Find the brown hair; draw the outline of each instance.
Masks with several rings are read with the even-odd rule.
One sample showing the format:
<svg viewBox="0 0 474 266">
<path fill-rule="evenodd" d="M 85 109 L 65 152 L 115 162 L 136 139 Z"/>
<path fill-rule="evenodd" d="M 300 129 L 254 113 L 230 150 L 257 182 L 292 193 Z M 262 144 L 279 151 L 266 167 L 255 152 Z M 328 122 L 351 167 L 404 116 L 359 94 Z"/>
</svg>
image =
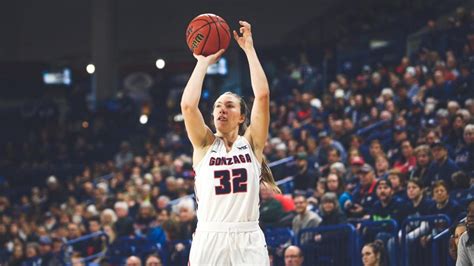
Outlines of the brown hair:
<svg viewBox="0 0 474 266">
<path fill-rule="evenodd" d="M 282 193 L 275 181 L 272 173 L 265 158 L 263 158 L 262 163 L 261 179 L 261 183 L 262 182 L 266 185 L 273 191 L 280 194 Z"/>
</svg>

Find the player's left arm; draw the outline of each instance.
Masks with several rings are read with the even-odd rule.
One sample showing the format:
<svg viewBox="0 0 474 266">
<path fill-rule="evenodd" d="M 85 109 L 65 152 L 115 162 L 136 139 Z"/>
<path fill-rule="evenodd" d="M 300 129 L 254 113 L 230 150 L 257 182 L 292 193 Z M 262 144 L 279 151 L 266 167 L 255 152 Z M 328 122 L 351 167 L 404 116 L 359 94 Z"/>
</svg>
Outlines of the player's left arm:
<svg viewBox="0 0 474 266">
<path fill-rule="evenodd" d="M 243 21 L 239 21 L 240 25 L 240 32 L 243 36 L 239 36 L 236 31 L 233 32 L 235 40 L 244 51 L 247 57 L 249 65 L 251 79 L 251 83 L 255 98 L 253 103 L 250 120 L 250 125 L 244 135 L 250 140 L 257 158 L 261 161 L 261 156 L 267 138 L 270 118 L 269 108 L 270 94 L 268 82 L 262 66 L 259 60 L 253 44 L 251 25 L 247 22 Z"/>
</svg>

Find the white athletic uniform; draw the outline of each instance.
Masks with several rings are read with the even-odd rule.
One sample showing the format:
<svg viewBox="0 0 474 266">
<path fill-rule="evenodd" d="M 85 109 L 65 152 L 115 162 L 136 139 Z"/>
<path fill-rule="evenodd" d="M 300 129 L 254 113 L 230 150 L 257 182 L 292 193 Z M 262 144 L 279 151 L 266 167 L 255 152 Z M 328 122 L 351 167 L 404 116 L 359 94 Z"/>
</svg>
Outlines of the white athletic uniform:
<svg viewBox="0 0 474 266">
<path fill-rule="evenodd" d="M 217 137 L 203 158 L 194 168 L 196 174 L 195 179 L 195 192 L 198 205 L 197 212 L 198 224 L 193 238 L 190 256 L 190 266 L 201 265 L 270 265 L 264 235 L 258 225 L 259 211 L 259 190 L 261 166 L 254 154 L 249 142 L 243 136 L 239 136 L 228 153 L 222 138 Z"/>
</svg>

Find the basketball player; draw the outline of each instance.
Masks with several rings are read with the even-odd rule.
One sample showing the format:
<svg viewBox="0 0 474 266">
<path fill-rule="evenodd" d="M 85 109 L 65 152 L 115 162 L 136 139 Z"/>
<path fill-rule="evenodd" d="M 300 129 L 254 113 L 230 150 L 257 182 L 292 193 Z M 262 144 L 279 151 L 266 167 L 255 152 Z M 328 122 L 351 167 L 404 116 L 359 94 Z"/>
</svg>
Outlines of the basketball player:
<svg viewBox="0 0 474 266">
<path fill-rule="evenodd" d="M 214 133 L 205 124 L 203 117 L 198 108 L 203 82 L 208 66 L 216 62 L 225 50 L 209 56 L 194 55 L 198 62 L 182 94 L 181 107 L 188 136 L 193 146 L 193 166 L 196 173 L 195 180 L 195 192 L 198 205 L 197 213 L 198 223 L 193 239 L 190 255 L 190 265 L 269 265 L 269 259 L 263 232 L 258 227 L 259 209 L 259 193 L 260 179 L 274 190 L 278 189 L 263 158 L 263 149 L 268 135 L 269 119 L 269 88 L 267 80 L 254 48 L 250 24 L 240 20 L 240 34 L 233 32 L 234 38 L 246 54 L 249 64 L 252 86 L 255 98 L 251 114 L 251 124 L 247 127 L 247 116 L 248 110 L 242 98 L 236 94 L 228 92 L 221 95 L 215 102 L 212 114 L 216 132 Z"/>
</svg>

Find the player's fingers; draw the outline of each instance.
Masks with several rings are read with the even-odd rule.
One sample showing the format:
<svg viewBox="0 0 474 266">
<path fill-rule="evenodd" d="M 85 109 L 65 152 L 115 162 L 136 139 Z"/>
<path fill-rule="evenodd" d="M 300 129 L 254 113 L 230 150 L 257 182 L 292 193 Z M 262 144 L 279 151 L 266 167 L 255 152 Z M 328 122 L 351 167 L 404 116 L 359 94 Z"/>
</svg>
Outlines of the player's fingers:
<svg viewBox="0 0 474 266">
<path fill-rule="evenodd" d="M 235 30 L 233 30 L 233 35 L 235 40 L 237 41 L 239 37 L 239 36 Z"/>
<path fill-rule="evenodd" d="M 239 21 L 239 24 L 243 26 L 249 28 L 247 29 L 251 29 L 251 27 L 250 23 L 249 23 L 246 21 Z"/>
</svg>

